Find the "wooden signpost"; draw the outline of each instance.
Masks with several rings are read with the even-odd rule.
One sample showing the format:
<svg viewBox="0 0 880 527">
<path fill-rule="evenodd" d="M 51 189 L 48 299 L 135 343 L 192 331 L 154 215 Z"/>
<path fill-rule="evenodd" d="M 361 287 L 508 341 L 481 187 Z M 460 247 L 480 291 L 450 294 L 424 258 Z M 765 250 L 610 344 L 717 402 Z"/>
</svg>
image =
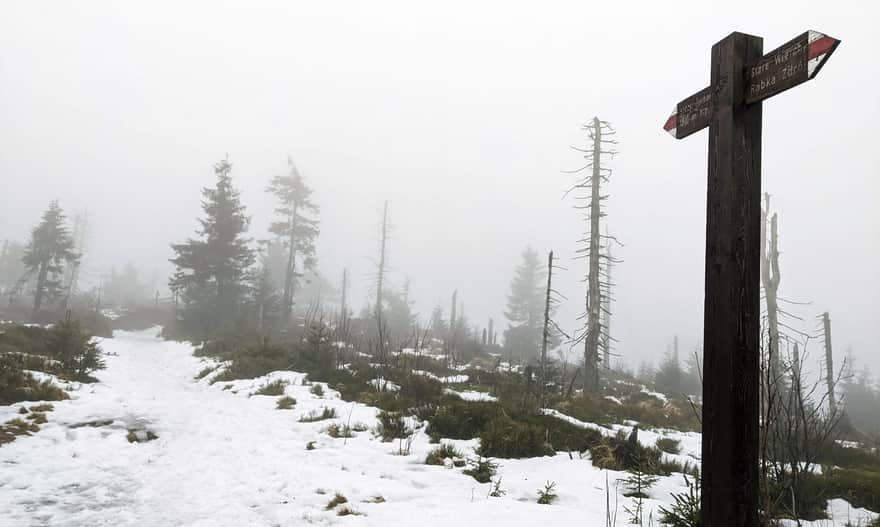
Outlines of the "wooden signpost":
<svg viewBox="0 0 880 527">
<path fill-rule="evenodd" d="M 709 138 L 704 308 L 703 414 L 702 419 L 701 518 L 703 527 L 758 527 L 759 487 L 760 263 L 762 101 L 815 77 L 840 42 L 816 31 L 808 31 L 764 56 L 762 38 L 735 32 L 712 46 L 710 86 L 681 101 L 662 127 L 679 140 L 709 126 Z"/>
</svg>

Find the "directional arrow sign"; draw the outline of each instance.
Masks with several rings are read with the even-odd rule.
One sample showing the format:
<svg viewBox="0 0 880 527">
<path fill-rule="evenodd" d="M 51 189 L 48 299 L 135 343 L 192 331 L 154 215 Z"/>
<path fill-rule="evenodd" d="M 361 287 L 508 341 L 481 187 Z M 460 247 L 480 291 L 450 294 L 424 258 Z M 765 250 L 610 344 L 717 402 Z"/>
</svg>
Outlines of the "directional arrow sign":
<svg viewBox="0 0 880 527">
<path fill-rule="evenodd" d="M 768 98 L 814 78 L 841 41 L 815 31 L 808 31 L 765 55 L 754 64 L 747 68 L 747 86 L 746 103 L 754 103 Z"/>
<path fill-rule="evenodd" d="M 758 102 L 778 94 L 815 77 L 841 41 L 812 30 L 806 32 L 762 57 L 746 68 L 745 74 L 747 87 L 745 103 L 749 104 Z M 714 110 L 710 86 L 678 103 L 675 109 L 665 123 L 663 128 L 677 139 L 682 139 L 708 126 Z"/>
</svg>

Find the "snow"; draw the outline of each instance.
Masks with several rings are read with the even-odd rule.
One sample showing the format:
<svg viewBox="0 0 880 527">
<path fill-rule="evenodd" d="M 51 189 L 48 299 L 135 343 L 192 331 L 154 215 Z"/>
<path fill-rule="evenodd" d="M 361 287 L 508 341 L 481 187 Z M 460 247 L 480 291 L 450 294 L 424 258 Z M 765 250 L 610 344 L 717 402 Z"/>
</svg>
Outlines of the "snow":
<svg viewBox="0 0 880 527">
<path fill-rule="evenodd" d="M 444 390 L 445 393 L 457 396 L 462 399 L 468 401 L 497 401 L 497 398 L 487 393 L 473 390 L 467 390 L 459 391 L 448 388 Z"/>
<path fill-rule="evenodd" d="M 95 525 L 277 526 L 328 525 L 388 526 L 417 524 L 421 527 L 465 525 L 520 527 L 539 525 L 605 525 L 606 488 L 620 524 L 627 522 L 623 507 L 631 505 L 616 481 L 626 474 L 592 467 L 588 457 L 561 453 L 551 457 L 498 461 L 503 498 L 488 497 L 492 485 L 477 483 L 458 468 L 424 465 L 425 454 L 434 447 L 422 428 L 414 435 L 410 455 L 398 455 L 399 443 L 382 443 L 370 429 L 348 439 L 332 438 L 324 432 L 330 424 L 375 427 L 377 409 L 341 400 L 336 392 L 326 388 L 322 397 L 312 394 L 301 372 L 274 372 L 262 378 L 214 383 L 193 379 L 210 361 L 193 357 L 191 344 L 159 340 L 155 331 L 117 332 L 114 339 L 101 339 L 108 368 L 98 373 L 101 383 L 70 386 L 72 400 L 56 402 L 40 432 L 0 447 L 0 525 L 90 526 Z M 659 480 L 645 504 L 645 513 L 658 517 L 657 506 L 670 502 L 670 493 L 686 490 L 681 474 Z M 277 397 L 252 395 L 260 386 L 276 380 L 286 381 L 284 392 L 298 401 L 292 410 L 276 410 Z M 342 517 L 324 508 L 337 491 L 348 498 L 348 505 L 360 515 Z M 536 504 L 537 489 L 554 480 L 559 498 L 553 505 Z M 684 451 L 692 454 L 694 441 L 688 434 L 643 431 L 639 439 L 650 442 L 665 433 L 681 438 Z M 323 407 L 336 409 L 337 419 L 305 423 L 298 418 Z M 835 501 L 830 504 L 837 519 L 873 516 Z M 158 439 L 132 444 L 125 439 L 129 429 L 154 432 Z M 447 441 L 471 458 L 479 441 Z M 0 408 L 0 415 L 11 415 L 20 405 Z M 598 428 L 612 435 L 616 429 Z M 102 426 L 76 426 L 96 422 Z"/>
</svg>

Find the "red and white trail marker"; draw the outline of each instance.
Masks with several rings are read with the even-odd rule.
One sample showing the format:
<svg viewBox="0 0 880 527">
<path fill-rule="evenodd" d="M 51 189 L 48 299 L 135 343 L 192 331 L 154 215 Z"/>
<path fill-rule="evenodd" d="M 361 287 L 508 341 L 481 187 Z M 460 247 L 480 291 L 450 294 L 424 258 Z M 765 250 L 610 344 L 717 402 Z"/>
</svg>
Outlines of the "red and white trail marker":
<svg viewBox="0 0 880 527">
<path fill-rule="evenodd" d="M 810 30 L 772 51 L 745 68 L 746 85 L 745 102 L 752 105 L 814 78 L 818 73 L 841 42 L 820 32 Z M 678 140 L 707 127 L 714 110 L 711 88 L 706 88 L 678 103 L 670 116 L 662 128 Z"/>
</svg>

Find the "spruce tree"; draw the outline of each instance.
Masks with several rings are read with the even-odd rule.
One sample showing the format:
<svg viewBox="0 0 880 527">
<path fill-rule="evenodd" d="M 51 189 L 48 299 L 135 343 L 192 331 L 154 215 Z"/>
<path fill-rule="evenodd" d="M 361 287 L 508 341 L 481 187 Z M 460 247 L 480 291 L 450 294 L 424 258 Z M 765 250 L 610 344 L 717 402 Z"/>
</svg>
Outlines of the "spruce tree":
<svg viewBox="0 0 880 527">
<path fill-rule="evenodd" d="M 75 263 L 79 258 L 74 249 L 74 241 L 64 223 L 65 217 L 57 201 L 52 201 L 47 209 L 43 214 L 40 224 L 32 230 L 31 238 L 24 252 L 22 260 L 28 277 L 35 277 L 35 284 L 33 308 L 34 312 L 39 311 L 45 301 L 54 301 L 59 297 L 63 289 L 63 273 L 65 265 Z"/>
<path fill-rule="evenodd" d="M 542 287 L 543 274 L 537 252 L 528 246 L 522 253 L 522 262 L 516 269 L 510 288 L 506 310 L 504 314 L 508 321 L 508 329 L 504 331 L 505 346 L 512 357 L 528 358 L 539 351 L 543 322 L 543 314 L 544 302 Z"/>
<path fill-rule="evenodd" d="M 171 245 L 176 256 L 170 260 L 177 268 L 170 281 L 170 288 L 179 294 L 185 306 L 180 316 L 187 329 L 208 333 L 235 321 L 238 316 L 241 303 L 245 296 L 249 268 L 255 262 L 255 255 L 249 244 L 251 240 L 246 235 L 250 220 L 240 202 L 238 191 L 233 188 L 231 178 L 231 164 L 225 159 L 215 165 L 217 180 L 215 187 L 202 189 L 203 199 L 202 206 L 205 217 L 199 220 L 201 227 L 197 232 L 199 239 L 190 238 L 185 243 Z"/>
<path fill-rule="evenodd" d="M 319 233 L 317 214 L 320 208 L 311 201 L 312 191 L 305 183 L 303 178 L 291 160 L 288 158 L 289 172 L 287 176 L 274 176 L 266 190 L 277 199 L 275 211 L 279 218 L 270 225 L 270 232 L 278 236 L 287 251 L 286 267 L 284 271 L 284 284 L 282 300 L 282 311 L 285 321 L 289 321 L 292 309 L 294 292 L 298 284 L 298 277 L 296 269 L 297 257 L 302 259 L 301 267 L 303 271 L 312 269 L 315 264 L 315 241 Z"/>
</svg>

